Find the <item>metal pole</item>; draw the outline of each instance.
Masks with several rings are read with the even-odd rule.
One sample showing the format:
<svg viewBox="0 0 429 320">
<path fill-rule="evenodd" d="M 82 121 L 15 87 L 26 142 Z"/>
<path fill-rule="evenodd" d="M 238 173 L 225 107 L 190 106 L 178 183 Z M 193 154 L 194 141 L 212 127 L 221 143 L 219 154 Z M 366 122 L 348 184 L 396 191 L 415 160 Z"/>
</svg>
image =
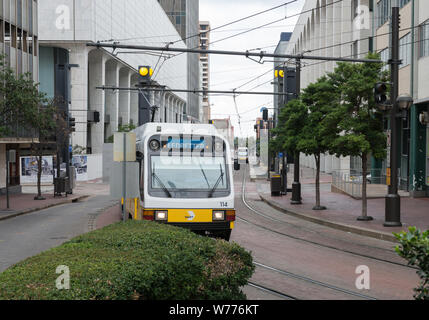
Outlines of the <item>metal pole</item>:
<svg viewBox="0 0 429 320">
<path fill-rule="evenodd" d="M 126 219 L 126 215 L 125 211 L 126 205 L 126 163 L 127 159 L 126 154 L 126 133 L 123 133 L 123 149 L 124 153 L 123 162 L 123 204 L 122 208 L 123 220 L 125 223 Z"/>
<path fill-rule="evenodd" d="M 9 158 L 9 151 L 6 151 L 6 193 L 7 205 L 7 209 L 10 209 L 9 192 Z"/>
<path fill-rule="evenodd" d="M 295 95 L 295 93 L 267 92 L 247 91 L 238 91 L 216 90 L 201 90 L 197 89 L 193 90 L 179 89 L 172 89 L 166 88 L 162 86 L 149 86 L 145 87 L 145 91 L 150 92 L 172 92 L 189 93 L 193 93 L 198 94 L 196 93 L 207 94 L 220 94 L 243 95 L 275 95 L 279 96 L 288 95 Z M 100 86 L 95 89 L 105 90 L 122 91 L 142 91 L 142 89 L 140 88 L 112 87 L 114 86 Z M 144 95 L 144 99 L 148 100 Z"/>
<path fill-rule="evenodd" d="M 198 49 L 177 48 L 165 47 L 144 46 L 132 45 L 111 44 L 93 43 L 87 43 L 87 46 L 101 48 L 126 49 L 154 51 L 169 52 L 190 53 L 207 54 L 230 55 L 250 57 L 256 57 L 261 59 L 266 58 L 275 58 L 307 60 L 335 61 L 369 63 L 380 63 L 383 61 L 372 59 L 358 59 L 339 57 L 325 57 L 319 56 L 297 55 L 275 54 L 267 53 L 263 51 L 259 52 L 260 53 L 245 51 L 246 52 L 233 51 L 229 51 Z"/>
<path fill-rule="evenodd" d="M 398 120 L 397 116 L 398 112 L 398 105 L 397 100 L 399 88 L 399 66 L 401 62 L 399 58 L 399 21 L 400 17 L 399 12 L 399 7 L 397 5 L 392 7 L 392 19 L 391 23 L 392 33 L 392 44 L 391 59 L 389 62 L 391 66 L 391 80 L 392 84 L 391 93 L 391 101 L 393 105 L 390 116 L 391 132 L 390 169 L 391 167 L 391 179 L 388 194 L 385 201 L 385 227 L 393 227 L 402 226 L 400 219 L 400 207 L 401 203 L 398 191 L 398 143 L 399 145 L 398 136 Z"/>
<path fill-rule="evenodd" d="M 300 204 L 302 204 L 300 177 L 299 178 L 300 172 L 300 152 L 296 151 L 294 155 L 294 181 L 292 185 L 292 193 L 291 204 L 295 205 Z M 297 97 L 298 99 L 300 95 L 301 85 L 300 87 L 301 73 L 301 60 L 297 58 L 296 63 L 296 87 Z"/>
</svg>

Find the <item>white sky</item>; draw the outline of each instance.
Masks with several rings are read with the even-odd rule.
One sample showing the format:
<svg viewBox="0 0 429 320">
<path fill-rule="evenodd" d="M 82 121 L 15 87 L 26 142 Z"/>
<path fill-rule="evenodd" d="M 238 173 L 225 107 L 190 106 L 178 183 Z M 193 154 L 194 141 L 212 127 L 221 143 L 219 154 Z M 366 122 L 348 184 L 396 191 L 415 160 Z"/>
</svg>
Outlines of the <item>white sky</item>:
<svg viewBox="0 0 429 320">
<path fill-rule="evenodd" d="M 268 59 L 264 64 L 259 64 L 242 56 L 237 57 L 221 55 L 210 55 L 210 90 L 231 90 L 242 85 L 265 72 L 269 73 L 256 80 L 236 90 L 241 91 L 247 91 L 261 84 L 261 86 L 251 91 L 266 92 L 273 92 L 273 72 L 269 72 L 273 67 L 272 59 Z M 240 131 L 232 96 L 210 96 L 212 119 L 230 117 L 235 128 L 235 136 L 253 136 L 255 119 L 261 116 L 260 109 L 264 106 L 272 109 L 273 101 L 273 95 L 241 95 L 236 98 L 238 109 L 241 116 L 242 135 Z M 210 21 L 211 29 L 236 20 L 263 11 L 290 1 L 291 0 L 200 0 L 200 21 Z M 299 17 L 289 18 L 264 28 L 246 33 L 230 39 L 213 44 L 210 49 L 217 50 L 244 51 L 259 48 L 269 53 L 273 52 L 280 39 L 281 32 L 292 32 Z M 212 42 L 241 32 L 245 29 L 253 28 L 300 12 L 305 1 L 301 0 L 294 3 L 238 23 L 213 31 L 210 36 Z M 253 52 L 260 52 L 260 49 Z"/>
</svg>

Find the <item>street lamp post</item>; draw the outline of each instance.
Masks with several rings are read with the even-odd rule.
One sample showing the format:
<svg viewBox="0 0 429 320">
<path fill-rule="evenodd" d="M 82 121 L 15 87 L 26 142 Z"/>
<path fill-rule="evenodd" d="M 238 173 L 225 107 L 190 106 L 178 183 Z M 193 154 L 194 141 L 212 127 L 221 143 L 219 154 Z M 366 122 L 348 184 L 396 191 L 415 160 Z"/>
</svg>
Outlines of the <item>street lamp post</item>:
<svg viewBox="0 0 429 320">
<path fill-rule="evenodd" d="M 297 151 L 294 154 L 294 181 L 292 185 L 292 193 L 291 204 L 294 205 L 302 204 L 301 190 L 300 177 L 300 153 L 301 152 Z M 296 63 L 296 86 L 297 98 L 299 97 L 301 89 L 300 83 L 301 75 L 301 60 L 297 58 Z"/>
<path fill-rule="evenodd" d="M 400 197 L 398 193 L 398 135 L 399 128 L 398 117 L 399 106 L 405 107 L 408 104 L 403 102 L 410 100 L 398 98 L 399 84 L 399 68 L 401 61 L 399 58 L 399 21 L 400 23 L 399 7 L 397 3 L 392 6 L 392 19 L 391 23 L 392 31 L 392 47 L 391 58 L 389 62 L 391 66 L 391 81 L 392 85 L 391 90 L 391 100 L 390 121 L 391 133 L 390 156 L 390 184 L 388 190 L 388 194 L 385 199 L 385 227 L 393 227 L 402 226 L 400 219 L 400 208 L 401 204 Z"/>
</svg>

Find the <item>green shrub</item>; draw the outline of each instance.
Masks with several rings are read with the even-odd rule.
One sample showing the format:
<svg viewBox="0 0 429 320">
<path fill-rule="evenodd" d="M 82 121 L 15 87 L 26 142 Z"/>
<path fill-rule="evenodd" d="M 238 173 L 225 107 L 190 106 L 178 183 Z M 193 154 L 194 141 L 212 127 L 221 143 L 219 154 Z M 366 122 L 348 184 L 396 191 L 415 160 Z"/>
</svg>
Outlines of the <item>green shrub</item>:
<svg viewBox="0 0 429 320">
<path fill-rule="evenodd" d="M 414 289 L 415 293 L 413 297 L 417 300 L 429 300 L 429 230 L 422 232 L 414 227 L 410 227 L 408 232 L 402 232 L 398 234 L 394 234 L 401 244 L 395 248 L 396 252 L 402 257 L 408 260 L 408 265 L 414 266 L 419 269 L 417 273 L 421 280 L 421 281 L 418 287 Z"/>
<path fill-rule="evenodd" d="M 66 300 L 73 299 L 84 300 L 97 299 L 105 300 L 128 299 L 157 300 L 167 299 L 178 300 L 203 299 L 246 299 L 240 288 L 247 283 L 254 270 L 251 255 L 238 245 L 199 236 L 185 229 L 143 221 L 129 221 L 112 225 L 75 238 L 64 244 L 19 263 L 0 274 L 0 299 L 54 299 Z M 70 271 L 70 290 L 60 290 L 56 289 L 56 268 L 60 265 L 68 266 Z"/>
</svg>

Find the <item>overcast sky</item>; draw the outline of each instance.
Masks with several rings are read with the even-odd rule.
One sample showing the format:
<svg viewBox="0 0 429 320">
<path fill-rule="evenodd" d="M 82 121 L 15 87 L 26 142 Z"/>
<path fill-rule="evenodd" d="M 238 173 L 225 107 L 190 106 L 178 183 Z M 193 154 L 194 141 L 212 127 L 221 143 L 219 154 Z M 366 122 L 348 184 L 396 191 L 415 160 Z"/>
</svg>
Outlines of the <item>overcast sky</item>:
<svg viewBox="0 0 429 320">
<path fill-rule="evenodd" d="M 210 55 L 210 90 L 231 90 L 239 87 L 239 91 L 247 91 L 259 85 L 266 83 L 252 91 L 273 92 L 273 87 L 271 83 L 273 79 L 273 73 L 268 71 L 273 69 L 272 59 L 268 59 L 263 65 L 241 56 L 237 57 L 220 55 Z M 236 98 L 238 109 L 241 115 L 241 121 L 242 135 L 239 128 L 234 103 L 232 96 L 210 96 L 212 118 L 226 118 L 230 115 L 234 126 L 236 136 L 254 136 L 253 126 L 257 117 L 261 116 L 260 109 L 264 106 L 272 108 L 273 96 L 241 95 Z M 230 22 L 285 3 L 291 0 L 200 0 L 200 21 L 210 21 L 212 29 Z M 264 51 L 272 53 L 279 41 L 281 32 L 292 32 L 298 17 L 286 19 L 264 28 L 246 33 L 230 39 L 212 44 L 209 49 L 219 50 L 242 51 L 260 48 Z M 211 32 L 211 43 L 216 41 L 241 32 L 300 12 L 305 1 L 301 0 L 294 3 L 241 22 Z M 240 86 L 265 72 L 269 73 L 241 88 Z M 260 52 L 260 49 L 253 52 Z"/>
</svg>

